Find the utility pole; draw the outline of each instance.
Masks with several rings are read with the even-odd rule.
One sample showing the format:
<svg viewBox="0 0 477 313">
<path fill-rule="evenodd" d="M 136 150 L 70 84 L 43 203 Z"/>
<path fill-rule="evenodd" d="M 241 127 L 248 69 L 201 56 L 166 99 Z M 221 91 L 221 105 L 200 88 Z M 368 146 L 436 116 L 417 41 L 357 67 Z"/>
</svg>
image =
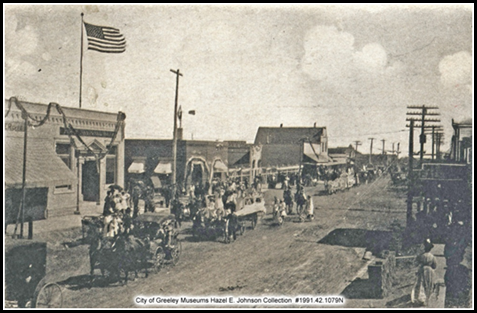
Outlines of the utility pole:
<svg viewBox="0 0 477 313">
<path fill-rule="evenodd" d="M 376 139 L 374 138 L 368 138 L 368 140 L 371 140 L 370 147 L 369 163 L 370 164 L 372 164 L 372 155 L 373 141 Z"/>
<path fill-rule="evenodd" d="M 432 123 L 439 122 L 441 121 L 439 119 L 425 118 L 428 116 L 436 116 L 441 115 L 436 112 L 432 112 L 432 110 L 437 110 L 439 107 L 432 107 L 422 105 L 424 106 L 409 106 L 406 108 L 414 110 L 406 113 L 406 115 L 411 116 L 405 119 L 411 124 L 405 125 L 410 128 L 409 139 L 409 159 L 408 188 L 407 201 L 406 224 L 408 228 L 412 226 L 412 204 L 413 198 L 416 194 L 416 179 L 413 169 L 414 168 L 413 161 L 414 153 L 413 149 L 414 141 L 414 127 L 418 127 L 421 128 L 421 133 L 419 137 L 420 147 L 420 166 L 423 162 L 424 152 L 424 145 L 426 142 L 426 138 L 425 129 L 432 128 Z M 416 122 L 421 124 L 415 124 Z M 419 117 L 412 117 L 417 116 Z"/>
<path fill-rule="evenodd" d="M 177 120 L 178 102 L 179 80 L 179 76 L 183 76 L 179 69 L 175 71 L 171 69 L 170 71 L 175 74 L 176 74 L 176 87 L 175 96 L 174 115 L 174 119 L 173 142 L 173 161 L 172 178 L 172 182 L 173 186 L 172 187 L 173 197 L 175 197 L 176 193 L 177 185 L 176 187 L 177 179 Z"/>
<path fill-rule="evenodd" d="M 14 237 L 16 237 L 17 227 L 20 222 L 20 233 L 19 238 L 23 240 L 24 230 L 24 216 L 26 197 L 26 178 L 27 156 L 27 149 L 28 127 L 29 123 L 28 122 L 28 116 L 26 112 L 22 112 L 22 117 L 24 120 L 24 137 L 23 156 L 22 179 L 22 196 L 21 200 L 20 209 L 18 213 L 15 225 L 14 233 Z"/>
<path fill-rule="evenodd" d="M 433 124 L 432 129 L 432 155 L 431 159 L 434 160 L 435 144 L 435 127 Z"/>
<path fill-rule="evenodd" d="M 386 154 L 385 149 L 385 141 L 387 140 L 383 139 L 381 140 L 383 144 L 382 150 L 382 154 Z"/>
<path fill-rule="evenodd" d="M 360 141 L 354 141 L 355 145 L 355 150 L 358 151 L 358 146 L 362 144 Z"/>
<path fill-rule="evenodd" d="M 440 131 L 437 131 L 435 135 L 436 135 L 436 158 L 437 160 L 441 160 L 441 156 L 440 147 L 442 143 L 443 135 L 444 134 Z"/>
<path fill-rule="evenodd" d="M 409 161 L 408 168 L 409 166 L 408 173 L 408 186 L 407 203 L 406 222 L 406 226 L 407 228 L 411 227 L 412 219 L 412 205 L 413 177 L 413 161 L 414 129 L 414 120 L 410 120 L 409 151 Z"/>
<path fill-rule="evenodd" d="M 415 111 L 407 112 L 407 116 L 408 115 L 420 116 L 420 118 L 416 118 L 412 117 L 406 118 L 406 121 L 412 121 L 421 123 L 413 126 L 421 128 L 421 133 L 419 137 L 420 145 L 420 152 L 419 150 L 420 158 L 420 164 L 424 163 L 423 162 L 424 152 L 424 145 L 426 142 L 426 137 L 425 130 L 433 127 L 432 123 L 440 122 L 440 119 L 430 118 L 425 118 L 428 116 L 436 116 L 441 115 L 436 112 L 432 112 L 432 110 L 436 110 L 439 108 L 435 106 L 426 106 L 408 106 L 407 109 L 416 109 L 421 111 Z"/>
</svg>

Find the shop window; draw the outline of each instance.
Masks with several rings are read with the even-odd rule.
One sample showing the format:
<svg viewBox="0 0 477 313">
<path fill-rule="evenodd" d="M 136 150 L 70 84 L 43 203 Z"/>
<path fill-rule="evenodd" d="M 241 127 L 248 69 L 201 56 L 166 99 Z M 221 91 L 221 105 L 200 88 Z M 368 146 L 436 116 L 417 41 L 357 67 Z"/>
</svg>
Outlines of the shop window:
<svg viewBox="0 0 477 313">
<path fill-rule="evenodd" d="M 61 159 L 68 167 L 68 168 L 72 169 L 71 154 L 71 146 L 70 144 L 62 143 L 56 143 L 56 153 Z"/>
<path fill-rule="evenodd" d="M 106 184 L 114 184 L 116 181 L 116 157 L 107 157 L 106 160 Z"/>
</svg>

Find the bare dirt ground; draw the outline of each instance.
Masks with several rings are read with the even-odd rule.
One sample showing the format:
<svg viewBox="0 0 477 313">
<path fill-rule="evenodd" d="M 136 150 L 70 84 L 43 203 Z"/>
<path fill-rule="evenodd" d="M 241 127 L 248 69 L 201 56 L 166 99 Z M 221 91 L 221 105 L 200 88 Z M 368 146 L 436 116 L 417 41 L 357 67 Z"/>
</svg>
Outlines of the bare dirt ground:
<svg viewBox="0 0 477 313">
<path fill-rule="evenodd" d="M 363 232 L 374 231 L 379 235 L 379 231 L 388 231 L 392 222 L 405 223 L 405 193 L 392 187 L 387 177 L 382 177 L 371 184 L 359 186 L 330 196 L 322 194 L 323 186 L 306 188 L 306 193 L 312 195 L 316 208 L 314 221 L 299 223 L 296 215 L 290 215 L 282 226 L 275 226 L 271 217 L 271 208 L 253 231 L 248 222 L 246 232 L 234 242 L 226 244 L 220 241 L 196 241 L 190 234 L 190 223 L 184 223 L 181 228 L 182 254 L 178 263 L 146 278 L 143 272 L 136 280 L 123 285 L 116 283 L 105 286 L 94 285 L 90 288 L 86 282 L 89 270 L 88 247 L 78 243 L 81 236 L 79 228 L 66 232 L 48 234 L 49 245 L 47 271 L 63 286 L 64 306 L 74 308 L 118 308 L 139 307 L 133 302 L 136 295 L 153 296 L 259 296 L 340 295 L 370 262 L 362 259 L 367 244 L 361 242 Z M 360 299 L 346 301 L 345 307 L 387 307 L 392 299 L 374 300 Z M 271 203 L 274 196 L 282 197 L 282 190 L 268 190 L 266 194 L 266 204 Z M 403 281 L 401 285 L 405 286 L 407 282 Z"/>
</svg>

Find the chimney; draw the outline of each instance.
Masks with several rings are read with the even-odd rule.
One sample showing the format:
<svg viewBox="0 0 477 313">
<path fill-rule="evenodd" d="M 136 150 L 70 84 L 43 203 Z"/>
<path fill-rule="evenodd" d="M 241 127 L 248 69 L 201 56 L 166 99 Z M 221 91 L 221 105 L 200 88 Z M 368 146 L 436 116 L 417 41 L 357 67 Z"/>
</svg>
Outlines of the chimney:
<svg viewBox="0 0 477 313">
<path fill-rule="evenodd" d="M 315 122 L 313 127 L 316 128 L 316 122 Z"/>
<path fill-rule="evenodd" d="M 281 129 L 283 127 L 283 123 L 281 123 L 280 126 Z"/>
</svg>

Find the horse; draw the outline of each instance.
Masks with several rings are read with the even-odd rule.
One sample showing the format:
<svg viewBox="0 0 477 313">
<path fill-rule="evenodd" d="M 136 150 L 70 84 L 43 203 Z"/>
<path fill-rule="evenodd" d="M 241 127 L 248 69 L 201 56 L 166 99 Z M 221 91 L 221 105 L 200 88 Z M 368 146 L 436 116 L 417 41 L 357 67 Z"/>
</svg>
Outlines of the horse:
<svg viewBox="0 0 477 313">
<path fill-rule="evenodd" d="M 292 214 L 294 203 L 292 195 L 292 192 L 290 188 L 284 189 L 283 198 L 286 205 L 286 210 L 288 214 Z"/>
<path fill-rule="evenodd" d="M 144 241 L 131 235 L 125 233 L 121 233 L 118 237 L 115 244 L 116 254 L 119 258 L 118 263 L 118 272 L 124 272 L 125 276 L 124 281 L 126 285 L 128 281 L 129 272 L 134 272 L 137 279 L 138 275 L 138 269 L 145 269 L 145 277 L 148 278 L 148 262 L 149 248 L 148 244 Z"/>
<path fill-rule="evenodd" d="M 127 284 L 128 280 L 129 272 L 134 271 L 136 279 L 138 276 L 138 269 L 144 268 L 146 277 L 148 277 L 147 263 L 149 248 L 146 242 L 129 234 L 120 223 L 118 233 L 113 237 L 101 237 L 99 232 L 96 237 L 91 240 L 89 249 L 90 265 L 90 271 L 91 283 L 93 280 L 95 268 L 99 268 L 104 278 L 107 270 L 112 277 L 116 278 L 121 281 L 121 272 L 125 273 L 124 283 Z"/>
<path fill-rule="evenodd" d="M 185 206 L 177 199 L 173 199 L 171 205 L 171 212 L 175 217 L 175 226 L 180 228 L 182 223 L 181 223 L 185 218 L 184 209 L 185 211 Z"/>
<path fill-rule="evenodd" d="M 306 203 L 306 198 L 304 192 L 304 191 L 299 192 L 298 190 L 295 194 L 295 200 L 297 207 L 297 214 L 301 214 L 303 210 Z"/>
<path fill-rule="evenodd" d="M 241 224 L 239 220 L 237 215 L 233 213 L 227 215 L 224 220 L 225 221 L 224 230 L 224 237 L 226 242 L 230 242 L 230 239 L 236 240 L 237 236 L 236 234 L 240 229 L 242 225 Z"/>
<path fill-rule="evenodd" d="M 119 279 L 120 275 L 119 274 L 118 257 L 114 248 L 115 244 L 115 238 L 104 238 L 97 236 L 96 238 L 92 238 L 89 248 L 90 268 L 90 283 L 94 282 L 93 281 L 94 275 L 94 269 L 99 268 L 103 277 L 105 277 L 105 272 L 108 271 L 112 277 L 115 277 Z"/>
</svg>

